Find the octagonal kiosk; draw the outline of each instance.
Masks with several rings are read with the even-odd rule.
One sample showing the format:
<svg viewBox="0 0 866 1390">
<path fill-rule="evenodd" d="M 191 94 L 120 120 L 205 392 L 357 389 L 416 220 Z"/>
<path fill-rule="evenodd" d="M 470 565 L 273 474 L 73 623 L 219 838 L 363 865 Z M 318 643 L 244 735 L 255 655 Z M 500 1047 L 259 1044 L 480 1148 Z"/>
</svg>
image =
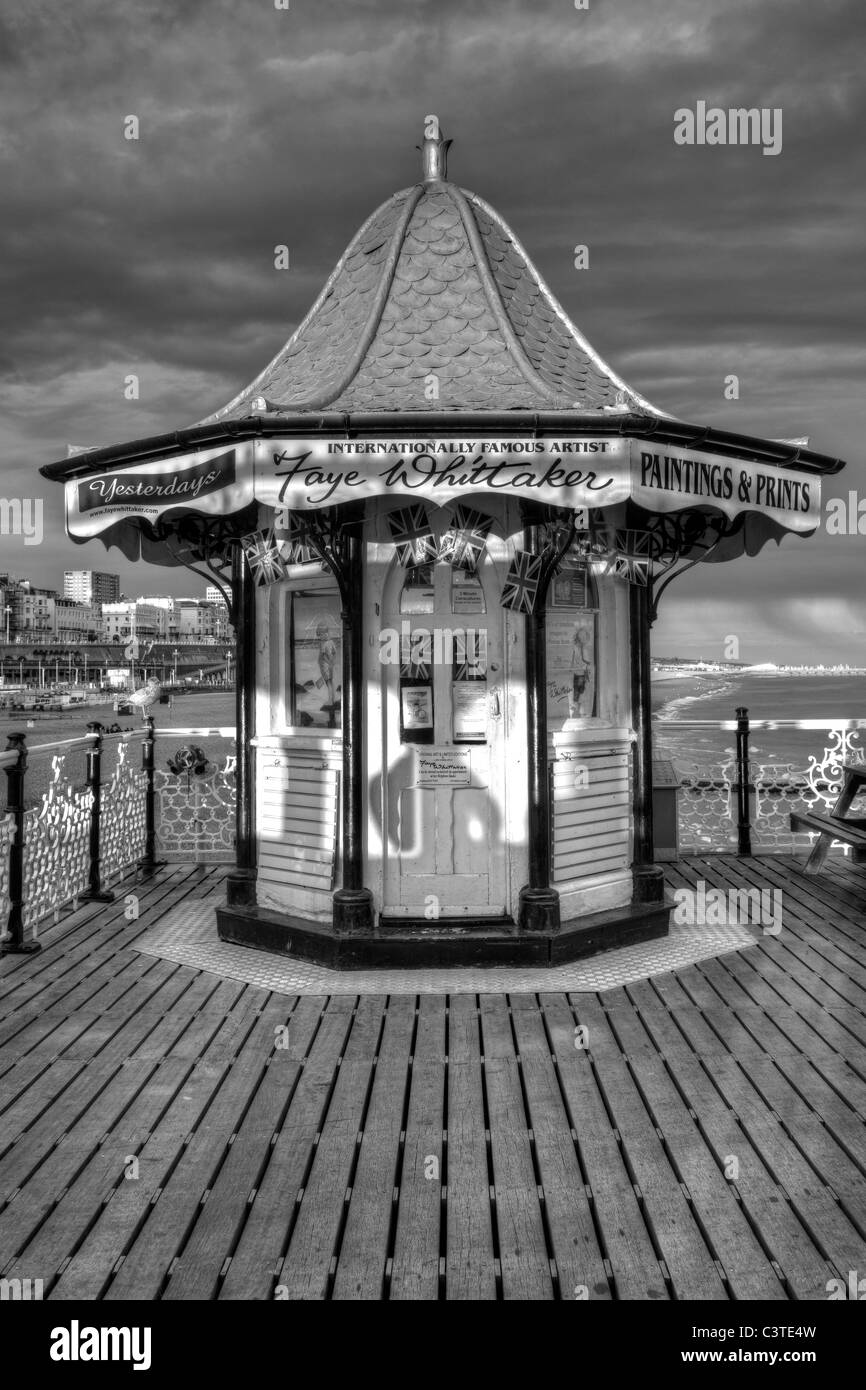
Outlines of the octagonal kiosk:
<svg viewBox="0 0 866 1390">
<path fill-rule="evenodd" d="M 207 571 L 228 595 L 237 637 L 238 782 L 236 860 L 217 919 L 221 938 L 343 967 L 478 963 L 552 963 L 667 932 L 670 908 L 653 858 L 649 635 L 660 593 L 683 568 L 753 554 L 769 539 L 815 530 L 820 514 L 820 477 L 842 465 L 795 444 L 737 436 L 668 417 L 629 387 L 592 349 L 558 304 L 510 229 L 484 200 L 447 180 L 443 139 L 424 139 L 422 179 L 378 208 L 353 239 L 305 319 L 266 369 L 226 407 L 186 430 L 78 455 L 42 470 L 67 485 L 67 531 L 78 542 L 99 538 L 135 557 Z"/>
</svg>

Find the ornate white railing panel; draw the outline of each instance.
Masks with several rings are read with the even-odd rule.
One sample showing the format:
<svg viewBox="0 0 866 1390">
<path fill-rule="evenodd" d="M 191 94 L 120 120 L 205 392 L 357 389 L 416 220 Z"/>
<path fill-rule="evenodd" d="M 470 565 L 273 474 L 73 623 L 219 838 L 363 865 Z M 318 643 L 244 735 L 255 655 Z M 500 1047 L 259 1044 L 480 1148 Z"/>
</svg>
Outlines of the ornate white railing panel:
<svg viewBox="0 0 866 1390">
<path fill-rule="evenodd" d="M 128 760 L 129 746 L 125 741 L 117 747 L 117 761 L 112 777 L 102 785 L 102 810 L 100 844 L 102 877 L 104 886 L 115 876 L 143 857 L 146 837 L 145 804 L 147 781 L 145 773 L 133 767 Z"/>
<path fill-rule="evenodd" d="M 821 756 L 809 755 L 807 768 L 793 764 L 750 762 L 750 776 L 753 789 L 750 798 L 751 843 L 753 851 L 793 852 L 808 849 L 815 837 L 790 831 L 790 812 L 814 809 L 823 812 L 832 808 L 839 794 L 843 776 L 842 763 L 866 759 L 866 749 L 861 742 L 861 730 L 841 725 L 820 730 L 827 741 Z M 736 794 L 737 765 L 732 752 L 728 761 L 700 767 L 692 764 L 680 769 L 682 778 L 679 799 L 680 849 L 685 853 L 737 850 L 737 817 Z"/>
<path fill-rule="evenodd" d="M 733 788 L 736 773 L 736 763 L 732 759 L 701 767 L 691 764 L 683 771 L 678 800 L 679 834 L 680 850 L 684 853 L 703 853 L 719 850 L 737 850 L 736 811 Z"/>
<path fill-rule="evenodd" d="M 7 813 L 0 818 L 0 938 L 5 934 L 10 908 L 10 849 L 15 830 L 14 818 L 11 814 Z"/>
<path fill-rule="evenodd" d="M 88 787 L 74 788 L 65 776 L 66 755 L 54 755 L 51 760 L 52 772 L 51 779 L 39 805 L 24 812 L 23 915 L 25 928 L 35 928 L 36 923 L 49 914 L 58 915 L 60 908 L 70 901 L 74 902 L 89 884 L 89 840 L 92 793 Z"/>
<path fill-rule="evenodd" d="M 799 768 L 793 765 L 763 764 L 752 765 L 752 776 L 757 791 L 753 830 L 753 848 L 779 851 L 805 849 L 814 841 L 814 836 L 791 832 L 789 820 L 791 811 L 816 810 L 823 813 L 832 808 L 840 794 L 843 777 L 843 762 L 862 761 L 865 751 L 860 741 L 861 730 L 839 727 L 826 730 L 828 741 L 820 757 L 809 755 L 807 769 Z"/>
<path fill-rule="evenodd" d="M 232 862 L 234 858 L 236 790 L 236 755 L 225 755 L 222 767 L 209 766 L 205 772 L 183 771 L 177 773 L 157 770 L 155 774 L 157 857 L 171 861 L 192 861 L 198 863 Z"/>
</svg>

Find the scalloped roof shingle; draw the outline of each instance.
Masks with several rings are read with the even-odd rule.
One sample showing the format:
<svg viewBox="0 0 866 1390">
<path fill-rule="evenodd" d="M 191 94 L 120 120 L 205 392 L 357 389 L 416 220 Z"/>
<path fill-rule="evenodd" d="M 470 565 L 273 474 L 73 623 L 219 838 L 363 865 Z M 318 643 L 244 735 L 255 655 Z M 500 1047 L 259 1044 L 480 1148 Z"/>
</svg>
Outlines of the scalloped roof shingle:
<svg viewBox="0 0 866 1390">
<path fill-rule="evenodd" d="M 496 411 L 602 410 L 608 407 L 662 414 L 612 371 L 573 325 L 504 221 L 480 198 L 441 178 L 398 192 L 373 213 L 353 239 L 305 319 L 262 373 L 224 408 L 200 423 L 250 415 L 252 400 L 263 396 L 270 411 Z"/>
</svg>

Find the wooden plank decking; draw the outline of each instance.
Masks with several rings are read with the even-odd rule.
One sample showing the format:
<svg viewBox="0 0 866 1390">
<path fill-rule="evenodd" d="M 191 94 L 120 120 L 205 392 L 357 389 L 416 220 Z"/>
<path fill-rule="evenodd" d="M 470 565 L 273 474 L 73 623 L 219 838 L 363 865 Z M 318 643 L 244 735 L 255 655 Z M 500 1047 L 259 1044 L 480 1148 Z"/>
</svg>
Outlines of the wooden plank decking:
<svg viewBox="0 0 866 1390">
<path fill-rule="evenodd" d="M 866 870 L 833 860 L 822 877 L 805 879 L 784 856 L 742 860 L 716 855 L 670 865 L 669 885 L 781 889 L 785 927 L 750 949 L 600 994 L 290 997 L 141 954 L 130 945 L 183 898 L 221 897 L 223 870 L 171 867 L 140 887 L 140 917 L 127 922 L 123 903 L 87 906 L 46 931 L 39 956 L 5 958 L 0 1016 L 0 1276 L 42 1279 L 47 1299 L 495 1299 L 826 1299 L 827 1281 L 866 1267 Z"/>
</svg>

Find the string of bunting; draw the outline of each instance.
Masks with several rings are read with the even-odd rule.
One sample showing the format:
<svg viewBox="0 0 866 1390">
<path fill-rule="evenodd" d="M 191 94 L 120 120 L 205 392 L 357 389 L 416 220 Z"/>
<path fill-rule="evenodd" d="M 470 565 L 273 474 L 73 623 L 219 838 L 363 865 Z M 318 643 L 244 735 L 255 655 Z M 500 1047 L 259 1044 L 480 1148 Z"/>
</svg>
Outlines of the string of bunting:
<svg viewBox="0 0 866 1390">
<path fill-rule="evenodd" d="M 475 572 L 485 548 L 493 520 L 474 509 L 460 505 L 456 507 L 452 523 L 437 545 L 424 504 L 418 504 L 391 512 L 387 518 L 399 565 L 407 567 L 448 559 L 453 567 Z M 272 527 L 243 536 L 240 540 L 257 588 L 288 578 L 288 565 L 313 563 L 317 557 L 300 519 L 290 514 L 287 531 Z M 571 550 L 586 557 L 606 560 L 606 572 L 645 587 L 651 581 L 654 539 L 650 532 L 620 528 L 611 533 L 607 542 L 598 542 L 586 531 L 579 532 Z M 500 599 L 503 607 L 525 613 L 534 613 L 544 557 L 517 549 L 510 563 Z"/>
<path fill-rule="evenodd" d="M 310 542 L 303 521 L 294 514 L 289 514 L 287 525 L 275 526 L 251 533 L 241 538 L 241 545 L 250 567 L 254 583 L 259 588 L 288 578 L 288 569 L 291 565 L 315 563 L 320 557 Z"/>
<path fill-rule="evenodd" d="M 454 568 L 475 572 L 484 550 L 493 521 L 476 510 L 460 505 L 456 507 L 453 521 L 437 545 L 426 508 L 422 503 L 389 512 L 387 520 L 399 564 L 405 568 L 447 559 Z M 273 527 L 246 535 L 241 541 L 257 587 L 287 578 L 287 565 L 313 563 L 317 556 L 307 537 L 303 523 L 293 514 L 289 514 L 287 530 Z"/>
</svg>

